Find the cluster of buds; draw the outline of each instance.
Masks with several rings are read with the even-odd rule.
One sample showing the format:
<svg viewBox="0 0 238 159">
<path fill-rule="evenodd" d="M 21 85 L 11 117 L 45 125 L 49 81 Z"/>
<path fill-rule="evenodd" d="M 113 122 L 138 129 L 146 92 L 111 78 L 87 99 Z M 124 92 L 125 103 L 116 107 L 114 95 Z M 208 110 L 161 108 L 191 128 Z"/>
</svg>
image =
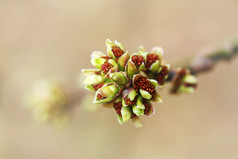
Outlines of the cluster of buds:
<svg viewBox="0 0 238 159">
<path fill-rule="evenodd" d="M 176 70 L 176 74 L 173 81 L 173 85 L 171 91 L 172 94 L 189 93 L 193 93 L 197 86 L 197 80 L 195 76 L 191 74 L 189 70 L 184 68 L 182 69 L 183 68 L 179 68 Z"/>
<path fill-rule="evenodd" d="M 64 124 L 67 119 L 67 113 L 68 107 L 69 97 L 68 93 L 63 85 L 63 82 L 57 78 L 53 77 L 46 77 L 48 78 L 41 79 L 34 82 L 31 90 L 26 97 L 26 104 L 32 109 L 34 118 L 39 122 L 51 122 L 55 124 L 57 125 L 55 126 L 60 126 L 65 125 Z"/>
<path fill-rule="evenodd" d="M 84 82 L 86 89 L 90 91 L 96 91 L 95 97 L 93 102 L 101 104 L 111 104 L 115 110 L 117 114 L 119 123 L 121 124 L 131 119 L 136 127 L 141 127 L 142 125 L 139 117 L 145 115 L 149 116 L 154 113 L 154 109 L 151 102 L 155 102 L 162 103 L 162 99 L 157 91 L 157 87 L 162 87 L 169 73 L 170 65 L 166 64 L 162 61 L 163 53 L 163 49 L 160 47 L 154 47 L 151 51 L 147 51 L 142 47 L 140 47 L 138 52 L 134 53 L 131 55 L 125 50 L 121 43 L 114 41 L 106 40 L 107 54 L 98 51 L 94 51 L 91 56 L 91 61 L 92 65 L 96 67 L 96 69 L 83 69 L 82 73 L 87 76 Z"/>
</svg>

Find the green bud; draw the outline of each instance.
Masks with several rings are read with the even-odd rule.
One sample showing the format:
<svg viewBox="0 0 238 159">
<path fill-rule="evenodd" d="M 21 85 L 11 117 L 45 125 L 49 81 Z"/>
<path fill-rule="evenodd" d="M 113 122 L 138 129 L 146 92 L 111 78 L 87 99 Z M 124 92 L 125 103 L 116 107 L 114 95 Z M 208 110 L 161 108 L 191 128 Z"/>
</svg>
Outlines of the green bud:
<svg viewBox="0 0 238 159">
<path fill-rule="evenodd" d="M 131 103 L 135 103 L 137 101 L 133 101 L 137 98 L 135 97 L 139 94 L 132 88 L 127 88 L 129 89 L 125 89 L 123 92 L 123 98 L 122 103 L 123 107 L 128 106 L 126 103 L 126 99 L 127 100 L 131 101 Z"/>
<path fill-rule="evenodd" d="M 144 115 L 144 111 L 145 107 L 143 104 L 142 98 L 143 97 L 139 96 L 137 102 L 135 106 L 134 105 L 132 111 L 133 109 L 133 113 L 134 113 L 138 116 L 140 116 Z"/>
<path fill-rule="evenodd" d="M 144 69 L 145 67 L 146 55 L 147 54 L 141 51 L 139 53 L 135 53 L 131 55 L 130 59 L 129 59 L 127 64 L 126 69 L 127 72 L 129 77 L 132 78 L 133 76 L 134 75 L 138 73 Z"/>
<path fill-rule="evenodd" d="M 167 70 L 170 70 L 171 69 L 171 65 L 169 64 L 162 64 L 157 73 L 160 73 L 163 69 L 163 67 L 166 67 Z"/>
<path fill-rule="evenodd" d="M 182 93 L 194 93 L 195 89 L 197 85 L 197 80 L 195 76 L 190 74 L 188 74 L 183 78 L 183 82 L 179 88 L 179 89 L 178 91 Z"/>
<path fill-rule="evenodd" d="M 113 67 L 117 67 L 117 62 L 115 60 L 111 59 L 110 59 L 107 61 L 111 64 L 112 64 Z"/>
<path fill-rule="evenodd" d="M 138 116 L 140 116 L 144 115 L 145 106 L 143 104 L 142 98 L 143 97 L 139 96 L 135 106 L 132 107 L 133 113 L 134 113 Z"/>
<path fill-rule="evenodd" d="M 121 111 L 122 119 L 123 123 L 127 121 L 131 118 L 132 114 L 131 108 L 129 107 L 122 107 Z"/>
<path fill-rule="evenodd" d="M 129 58 L 129 56 L 128 52 L 125 52 L 124 49 L 123 45 L 120 43 L 116 41 L 112 42 L 111 40 L 107 39 L 106 42 L 107 51 L 110 57 L 111 57 L 115 60 L 116 60 L 119 66 L 119 69 L 123 71 L 124 71 L 124 69 L 126 65 Z"/>
<path fill-rule="evenodd" d="M 133 54 L 136 55 L 141 55 L 142 56 L 144 60 L 142 61 L 139 62 L 143 62 L 142 63 L 139 68 L 138 71 L 142 71 L 145 67 L 146 58 L 147 56 L 147 52 L 139 51 L 140 52 Z"/>
<path fill-rule="evenodd" d="M 91 54 L 91 58 L 100 58 L 106 56 L 105 54 L 99 51 L 95 51 Z"/>
<path fill-rule="evenodd" d="M 141 89 L 140 88 L 140 93 L 143 98 L 147 99 L 151 99 L 152 97 L 151 93 L 150 95 L 149 92 L 145 91 Z"/>
<path fill-rule="evenodd" d="M 133 86 L 136 90 L 137 91 L 139 91 L 142 97 L 146 99 L 151 99 L 153 95 L 154 95 L 156 91 L 157 81 L 153 80 L 154 79 L 149 79 L 140 74 L 137 74 L 133 76 L 133 78 L 132 82 Z"/>
<path fill-rule="evenodd" d="M 123 54 L 124 50 L 124 48 L 122 44 L 116 41 L 114 41 L 114 44 L 111 40 L 107 39 L 106 42 L 107 51 L 109 56 L 116 60 L 119 56 L 120 55 L 121 56 L 120 54 Z M 118 56 L 117 52 L 115 56 L 115 53 L 113 52 L 113 48 L 117 48 L 115 49 L 120 51 L 120 53 Z"/>
<path fill-rule="evenodd" d="M 124 46 L 119 42 L 115 40 L 114 43 L 114 44 L 118 46 L 123 50 L 124 50 Z"/>
<path fill-rule="evenodd" d="M 127 64 L 126 69 L 127 72 L 129 77 L 132 78 L 133 76 L 134 75 L 138 72 L 136 67 L 134 63 L 130 60 L 129 60 Z"/>
<path fill-rule="evenodd" d="M 92 58 L 91 61 L 92 65 L 96 67 L 97 69 L 101 69 L 101 67 L 106 61 L 106 59 L 102 58 Z"/>
<path fill-rule="evenodd" d="M 153 73 L 155 73 L 159 70 L 160 66 L 160 61 L 158 60 L 155 61 L 157 62 L 154 62 L 151 66 L 149 70 Z"/>
<path fill-rule="evenodd" d="M 150 73 L 154 74 L 157 73 L 160 67 L 162 59 L 163 53 L 163 49 L 160 47 L 154 47 L 150 52 L 146 52 L 145 49 L 141 49 L 140 53 L 141 52 L 144 53 L 146 55 L 146 59 L 145 64 L 146 69 L 150 71 Z"/>
<path fill-rule="evenodd" d="M 95 75 L 91 75 L 87 77 L 84 81 L 85 86 L 86 84 L 85 89 L 86 89 L 90 91 L 95 91 L 97 87 L 94 86 L 100 84 L 100 88 L 103 84 L 105 80 L 105 83 L 107 79 L 101 76 L 102 75 L 97 75 L 93 74 Z"/>
<path fill-rule="evenodd" d="M 155 78 L 158 83 L 159 88 L 163 88 L 165 82 L 168 76 L 169 71 L 170 69 L 170 65 L 166 64 L 165 65 L 161 65 L 157 73 Z"/>
<path fill-rule="evenodd" d="M 141 96 L 139 96 L 137 102 L 136 107 L 140 109 L 143 109 L 144 111 L 145 107 L 143 104 L 143 100 Z"/>
<path fill-rule="evenodd" d="M 111 102 L 116 96 L 120 89 L 121 88 L 114 86 L 116 85 L 110 84 L 106 84 L 108 85 L 105 85 L 97 90 L 96 93 L 94 101 L 94 103 L 104 103 Z"/>
<path fill-rule="evenodd" d="M 197 86 L 197 80 L 195 76 L 190 74 L 190 71 L 187 69 L 183 68 L 179 68 L 178 70 L 177 68 L 177 73 L 174 80 L 172 90 L 171 88 L 171 93 L 175 94 L 182 93 L 193 93 L 195 89 Z"/>
<path fill-rule="evenodd" d="M 100 75 L 91 75 L 87 77 L 84 82 L 85 85 L 89 85 L 102 83 L 105 79 L 105 78 Z"/>
<path fill-rule="evenodd" d="M 134 112 L 137 116 L 141 116 L 144 115 L 144 110 L 142 109 L 140 109 L 135 106 L 131 107 L 133 108 L 133 114 Z"/>
<path fill-rule="evenodd" d="M 121 70 L 123 71 L 126 69 L 124 69 L 129 59 L 129 57 L 130 57 L 128 52 L 124 53 L 121 57 L 119 57 L 117 62 L 118 62 L 119 65 Z"/>
<path fill-rule="evenodd" d="M 124 72 L 116 72 L 109 74 L 110 79 L 116 83 L 118 85 L 122 86 L 127 84 L 128 82 L 127 78 Z"/>
<path fill-rule="evenodd" d="M 128 97 L 132 102 L 138 94 L 137 93 L 134 89 L 130 89 L 130 91 L 128 95 Z"/>
</svg>

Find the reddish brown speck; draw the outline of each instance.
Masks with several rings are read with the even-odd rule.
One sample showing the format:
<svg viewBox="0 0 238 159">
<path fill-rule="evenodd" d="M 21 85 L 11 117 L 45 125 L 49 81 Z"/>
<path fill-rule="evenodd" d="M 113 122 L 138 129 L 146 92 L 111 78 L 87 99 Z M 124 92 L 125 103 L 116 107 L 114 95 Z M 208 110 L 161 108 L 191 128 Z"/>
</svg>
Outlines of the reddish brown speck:
<svg viewBox="0 0 238 159">
<path fill-rule="evenodd" d="M 145 106 L 144 114 L 146 115 L 150 115 L 151 109 L 153 109 L 151 104 L 145 101 L 143 101 L 143 105 Z"/>
<path fill-rule="evenodd" d="M 101 69 L 103 72 L 103 73 L 107 74 L 112 67 L 113 67 L 112 64 L 111 64 L 107 61 L 105 61 L 104 64 L 101 65 Z"/>
<path fill-rule="evenodd" d="M 115 57 L 118 58 L 124 54 L 124 51 L 118 46 L 113 46 L 112 49 L 112 51 Z"/>
<path fill-rule="evenodd" d="M 184 82 L 184 86 L 187 87 L 191 87 L 196 88 L 197 86 L 197 84 L 185 83 Z"/>
<path fill-rule="evenodd" d="M 135 82 L 134 87 L 136 91 L 140 91 L 138 90 L 141 89 L 148 92 L 149 94 L 153 96 L 156 92 L 154 85 L 149 81 L 148 81 L 146 77 L 142 77 L 138 78 Z"/>
<path fill-rule="evenodd" d="M 102 58 L 107 59 L 105 60 L 113 59 L 109 56 L 103 56 Z"/>
<path fill-rule="evenodd" d="M 107 98 L 105 97 L 104 97 L 100 94 L 98 94 L 97 97 L 98 100 L 101 100 Z"/>
<path fill-rule="evenodd" d="M 96 71 L 95 74 L 97 75 L 101 75 L 101 71 Z"/>
<path fill-rule="evenodd" d="M 113 103 L 113 106 L 117 113 L 117 114 L 121 116 L 121 113 L 122 103 L 120 102 L 116 103 Z"/>
<path fill-rule="evenodd" d="M 133 118 L 137 116 L 136 114 L 132 112 L 132 114 L 131 118 Z"/>
<path fill-rule="evenodd" d="M 165 77 L 168 73 L 169 71 L 166 66 L 162 66 L 162 70 L 160 71 L 156 77 L 156 79 L 160 85 L 164 84 L 165 78 Z"/>
<path fill-rule="evenodd" d="M 137 99 L 137 95 L 133 101 L 132 102 L 128 96 L 127 96 L 123 99 L 125 100 L 125 104 L 128 106 L 132 106 L 136 105 Z"/>
<path fill-rule="evenodd" d="M 104 85 L 104 81 L 103 83 L 97 84 L 92 85 L 95 90 L 96 91 Z"/>
<path fill-rule="evenodd" d="M 132 58 L 131 58 L 133 63 L 135 64 L 137 69 L 139 69 L 139 68 L 144 61 L 145 61 L 142 55 L 133 55 Z"/>
<path fill-rule="evenodd" d="M 177 73 L 177 77 L 176 75 L 175 79 L 173 83 L 173 87 L 171 91 L 171 93 L 172 93 L 176 94 L 178 90 L 182 83 L 182 81 L 184 77 L 187 73 L 186 74 L 186 69 L 183 69 L 178 72 Z"/>
<path fill-rule="evenodd" d="M 156 60 L 160 60 L 159 59 L 158 55 L 154 54 L 148 54 L 147 57 L 145 66 L 146 68 L 150 68 L 152 64 L 156 62 Z"/>
</svg>

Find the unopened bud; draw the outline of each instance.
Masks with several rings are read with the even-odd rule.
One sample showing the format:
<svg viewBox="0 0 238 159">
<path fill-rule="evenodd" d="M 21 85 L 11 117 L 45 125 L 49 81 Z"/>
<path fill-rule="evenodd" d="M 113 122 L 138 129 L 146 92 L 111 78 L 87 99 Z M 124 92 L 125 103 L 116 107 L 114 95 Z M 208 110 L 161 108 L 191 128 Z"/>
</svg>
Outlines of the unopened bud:
<svg viewBox="0 0 238 159">
<path fill-rule="evenodd" d="M 114 101 L 114 99 L 119 91 L 120 88 L 117 87 L 113 84 L 108 84 L 106 85 L 105 85 L 96 91 L 95 100 L 94 98 L 94 103 L 104 103 L 111 102 L 113 99 Z"/>
<path fill-rule="evenodd" d="M 118 85 L 122 86 L 127 84 L 128 82 L 128 80 L 126 76 L 125 72 L 115 72 L 110 74 L 109 75 L 110 79 L 116 83 Z"/>
</svg>

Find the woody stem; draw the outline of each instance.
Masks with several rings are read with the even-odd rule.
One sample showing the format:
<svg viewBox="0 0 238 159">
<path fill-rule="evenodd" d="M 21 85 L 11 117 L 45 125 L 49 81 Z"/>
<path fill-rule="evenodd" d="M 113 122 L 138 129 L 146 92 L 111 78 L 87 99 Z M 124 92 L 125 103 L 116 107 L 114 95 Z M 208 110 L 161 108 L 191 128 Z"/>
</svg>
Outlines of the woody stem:
<svg viewBox="0 0 238 159">
<path fill-rule="evenodd" d="M 235 40 L 226 42 L 218 48 L 213 49 L 206 52 L 205 53 L 204 55 L 200 55 L 189 61 L 190 62 L 182 67 L 187 68 L 190 70 L 191 74 L 197 75 L 203 72 L 207 72 L 214 68 L 216 64 L 220 62 L 221 61 L 227 61 L 233 59 L 237 54 L 238 56 L 238 39 Z M 176 70 L 173 69 L 169 71 L 167 82 L 172 81 L 176 74 Z"/>
</svg>

